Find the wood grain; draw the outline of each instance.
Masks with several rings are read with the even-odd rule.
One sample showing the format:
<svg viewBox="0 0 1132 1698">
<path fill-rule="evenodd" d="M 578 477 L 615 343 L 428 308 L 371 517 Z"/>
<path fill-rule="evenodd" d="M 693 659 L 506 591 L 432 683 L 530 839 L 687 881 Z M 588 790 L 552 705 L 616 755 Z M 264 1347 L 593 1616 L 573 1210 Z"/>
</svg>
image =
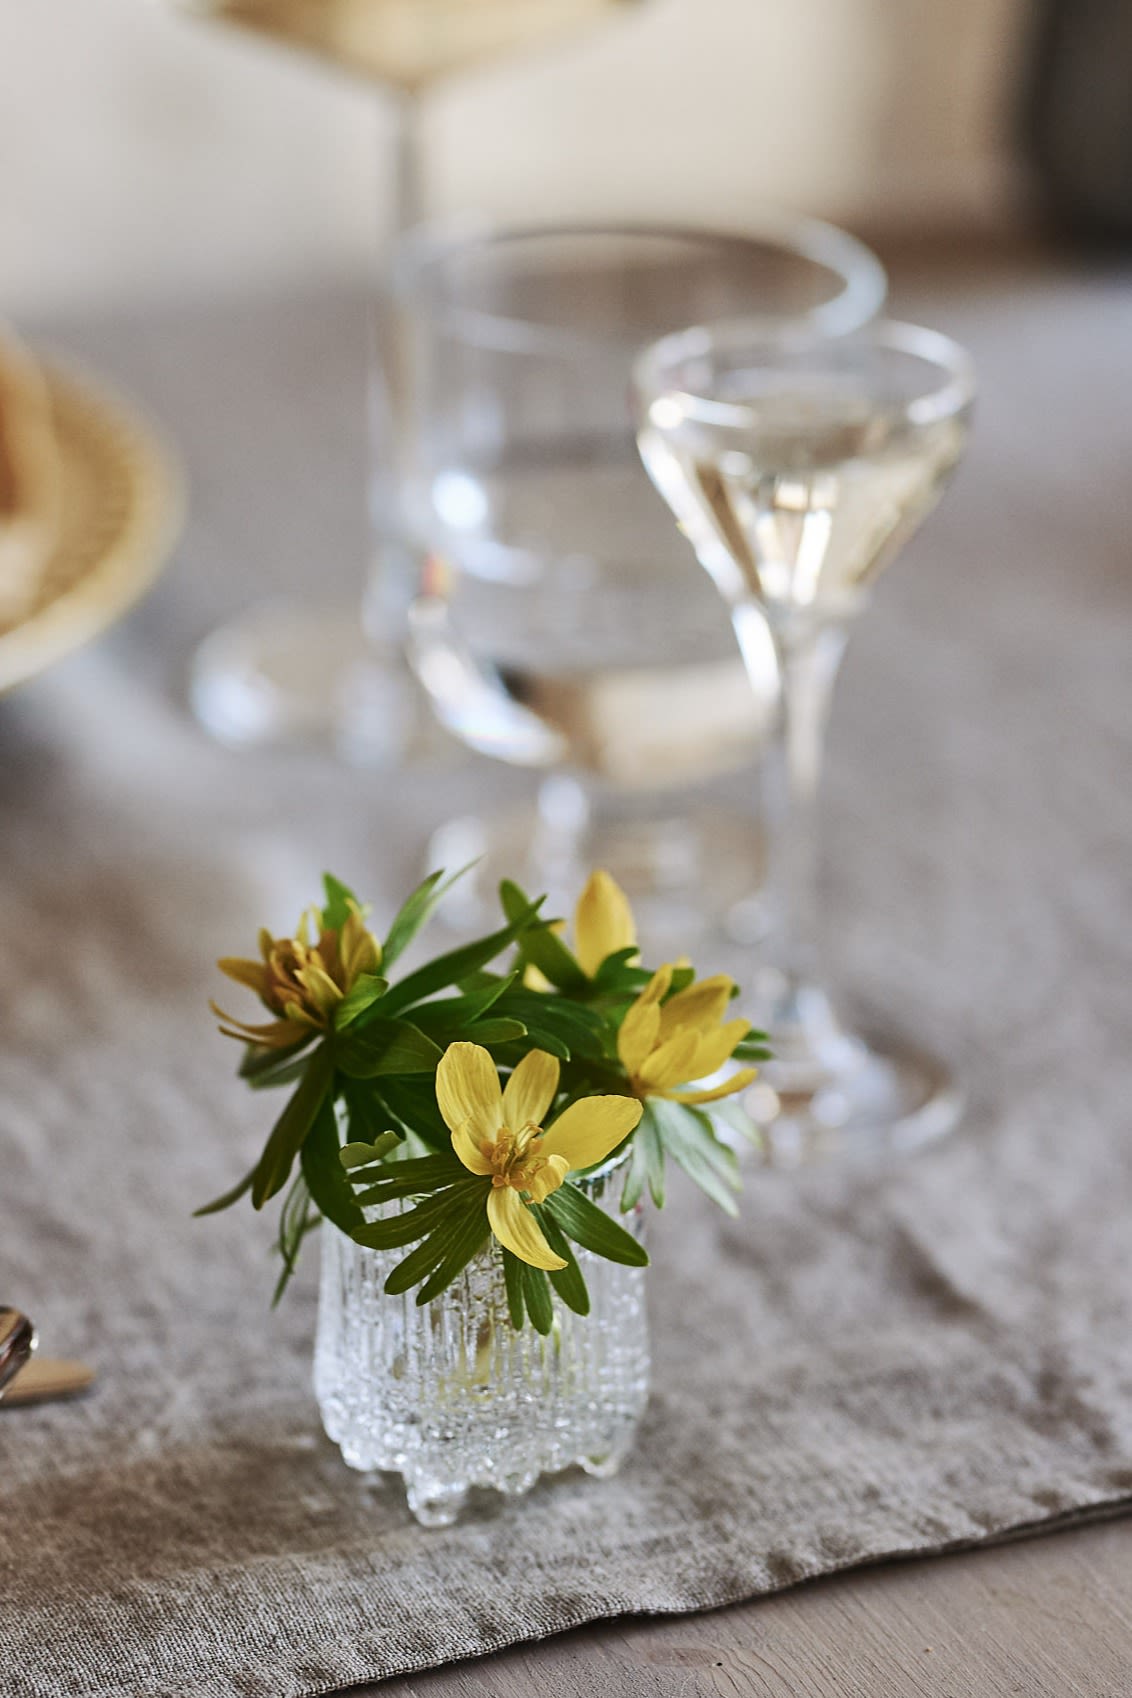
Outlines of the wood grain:
<svg viewBox="0 0 1132 1698">
<path fill-rule="evenodd" d="M 617 1622 L 584 1629 L 542 1643 L 366 1689 L 375 1698 L 1127 1698 L 1132 1692 L 1132 1522 L 1120 1521 L 931 1560 L 876 1566 L 706 1615 Z"/>
</svg>

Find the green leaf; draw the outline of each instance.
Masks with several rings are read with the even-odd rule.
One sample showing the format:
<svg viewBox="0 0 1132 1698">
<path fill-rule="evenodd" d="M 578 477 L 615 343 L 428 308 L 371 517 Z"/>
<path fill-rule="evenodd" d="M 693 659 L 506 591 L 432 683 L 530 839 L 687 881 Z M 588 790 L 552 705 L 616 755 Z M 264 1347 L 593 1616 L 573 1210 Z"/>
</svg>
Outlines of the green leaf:
<svg viewBox="0 0 1132 1698">
<path fill-rule="evenodd" d="M 450 1150 L 446 1153 L 394 1161 L 377 1161 L 367 1166 L 352 1165 L 349 1169 L 350 1182 L 358 1189 L 365 1187 L 394 1196 L 411 1194 L 415 1191 L 427 1191 L 460 1178 L 472 1177 Z M 376 1196 L 365 1201 L 380 1202 L 384 1198 Z"/>
<path fill-rule="evenodd" d="M 486 1211 L 487 1188 L 481 1186 L 479 1196 L 471 1199 L 459 1221 L 446 1227 L 446 1236 L 450 1237 L 449 1246 L 443 1260 L 418 1291 L 416 1301 L 420 1307 L 432 1300 L 455 1281 L 489 1238 L 490 1232 Z"/>
<path fill-rule="evenodd" d="M 367 1079 L 385 1075 L 397 1075 L 434 1072 L 442 1056 L 440 1048 L 414 1025 L 406 1021 L 383 1018 L 367 1024 L 365 1029 L 348 1033 L 335 1048 L 337 1062 L 343 1072 L 354 1079 Z"/>
<path fill-rule="evenodd" d="M 345 1030 L 379 999 L 388 988 L 388 980 L 377 975 L 362 974 L 334 1010 L 334 1024 L 337 1031 Z"/>
<path fill-rule="evenodd" d="M 200 1218 L 223 1211 L 233 1205 L 250 1190 L 255 1178 L 256 1168 L 254 1168 L 231 1189 L 211 1202 L 193 1211 L 193 1218 Z"/>
<path fill-rule="evenodd" d="M 347 1143 L 339 1150 L 339 1160 L 344 1169 L 350 1169 L 381 1162 L 386 1154 L 401 1142 L 398 1134 L 391 1131 L 382 1134 L 373 1141 Z"/>
<path fill-rule="evenodd" d="M 525 1315 L 525 1303 L 522 1271 L 523 1263 L 510 1251 L 503 1247 L 502 1253 L 504 1278 L 511 1324 L 515 1331 L 522 1331 Z"/>
<path fill-rule="evenodd" d="M 377 1087 L 388 1116 L 385 1125 L 396 1124 L 439 1152 L 452 1153 L 451 1134 L 440 1113 L 436 1100 L 434 1075 L 403 1075 L 395 1077 L 382 1077 Z"/>
<path fill-rule="evenodd" d="M 568 1308 L 582 1316 L 589 1315 L 591 1305 L 587 1286 L 572 1250 L 564 1234 L 552 1216 L 539 1207 L 535 1212 L 551 1250 L 566 1260 L 567 1266 L 562 1269 L 550 1271 L 548 1275 L 551 1285 Z"/>
<path fill-rule="evenodd" d="M 567 1181 L 545 1201 L 542 1207 L 549 1212 L 568 1237 L 583 1247 L 604 1258 L 629 1266 L 647 1266 L 649 1259 L 644 1247 L 600 1208 Z"/>
<path fill-rule="evenodd" d="M 662 1099 L 652 1099 L 649 1105 L 650 1115 L 666 1155 L 677 1162 L 693 1182 L 731 1216 L 739 1214 L 734 1194 L 742 1187 L 735 1153 L 717 1140 L 707 1117 L 684 1105 Z"/>
<path fill-rule="evenodd" d="M 635 1145 L 640 1148 L 644 1159 L 650 1194 L 657 1208 L 663 1208 L 665 1201 L 665 1154 L 661 1134 L 653 1113 L 653 1105 L 648 1102 L 635 1136 Z"/>
<path fill-rule="evenodd" d="M 302 1147 L 300 1158 L 302 1173 L 314 1203 L 321 1213 L 345 1234 L 350 1235 L 364 1220 L 340 1157 L 341 1151 L 337 1122 L 332 1101 L 326 1096 L 319 1108 L 309 1134 Z"/>
<path fill-rule="evenodd" d="M 522 920 L 522 915 L 531 913 L 531 901 L 514 882 L 505 879 L 500 886 L 500 899 L 505 914 L 512 925 L 518 925 L 517 940 L 524 959 L 539 969 L 556 988 L 568 991 L 580 991 L 588 988 L 589 980 L 572 953 L 545 921 Z M 535 915 L 541 903 L 534 905 Z"/>
<path fill-rule="evenodd" d="M 318 1215 L 311 1212 L 309 1191 L 301 1173 L 295 1179 L 282 1208 L 276 1247 L 284 1262 L 272 1297 L 272 1308 L 277 1307 L 296 1268 L 299 1254 L 306 1235 L 318 1225 Z"/>
<path fill-rule="evenodd" d="M 383 945 L 382 963 L 387 970 L 404 951 L 427 922 L 449 889 L 475 865 L 474 861 L 446 878 L 443 869 L 430 874 L 408 898 L 393 920 Z"/>
<path fill-rule="evenodd" d="M 467 1040 L 489 1048 L 521 1040 L 529 1036 L 528 1029 L 521 1021 L 508 1018 L 498 1018 L 479 1021 L 468 1029 L 466 1036 Z"/>
<path fill-rule="evenodd" d="M 538 904 L 527 909 L 519 920 L 487 936 L 446 954 L 425 965 L 395 985 L 386 994 L 386 1012 L 395 1014 L 447 987 L 456 984 L 494 959 L 515 939 L 526 924 L 537 915 Z"/>
<path fill-rule="evenodd" d="M 438 1229 L 422 1240 L 390 1273 L 385 1280 L 383 1288 L 388 1295 L 400 1295 L 430 1276 L 443 1260 L 447 1246 L 443 1229 Z"/>
<path fill-rule="evenodd" d="M 468 1027 L 477 1021 L 514 987 L 518 979 L 518 973 L 492 978 L 487 985 L 459 996 L 439 999 L 418 1005 L 413 1012 L 414 1023 L 424 1031 L 443 1040 L 445 1035 L 450 1033 L 462 1036 Z"/>
<path fill-rule="evenodd" d="M 642 1197 L 647 1180 L 648 1164 L 644 1149 L 640 1141 L 639 1136 L 635 1135 L 630 1148 L 630 1158 L 620 1201 L 620 1210 L 623 1214 L 631 1212 L 637 1205 Z"/>
<path fill-rule="evenodd" d="M 258 1209 L 284 1186 L 332 1081 L 334 1066 L 329 1047 L 323 1042 L 310 1055 L 302 1080 L 284 1108 L 274 1127 L 255 1170 L 252 1188 L 252 1204 Z"/>
<path fill-rule="evenodd" d="M 347 1138 L 350 1144 L 372 1145 L 392 1130 L 391 1119 L 376 1087 L 369 1080 L 357 1080 L 339 1072 L 335 1082 L 336 1094 L 345 1111 Z"/>
<path fill-rule="evenodd" d="M 394 1248 L 413 1243 L 426 1236 L 450 1214 L 456 1219 L 461 1205 L 470 1200 L 473 1189 L 480 1191 L 479 1206 L 482 1213 L 486 1206 L 486 1188 L 482 1179 L 470 1176 L 469 1182 L 447 1187 L 426 1198 L 414 1207 L 397 1214 L 391 1214 L 378 1221 L 364 1223 L 351 1233 L 355 1241 L 369 1248 L 380 1249 Z"/>
<path fill-rule="evenodd" d="M 268 1087 L 287 1082 L 296 1066 L 296 1060 L 315 1038 L 317 1034 L 312 1030 L 309 1035 L 284 1048 L 255 1045 L 249 1046 L 241 1059 L 238 1071 L 239 1077 L 247 1081 L 253 1088 Z M 296 1070 L 301 1073 L 301 1063 Z"/>
<path fill-rule="evenodd" d="M 548 1335 L 552 1329 L 554 1316 L 552 1299 L 545 1271 L 522 1262 L 521 1273 L 526 1309 L 536 1332 L 543 1336 Z"/>
<path fill-rule="evenodd" d="M 321 916 L 323 930 L 338 931 L 343 927 L 354 909 L 361 913 L 365 912 L 364 906 L 347 886 L 330 873 L 324 873 L 323 880 L 325 903 Z"/>
<path fill-rule="evenodd" d="M 773 1052 L 764 1033 L 752 1031 L 738 1044 L 733 1052 L 734 1058 L 741 1061 L 761 1061 L 773 1059 Z"/>
</svg>

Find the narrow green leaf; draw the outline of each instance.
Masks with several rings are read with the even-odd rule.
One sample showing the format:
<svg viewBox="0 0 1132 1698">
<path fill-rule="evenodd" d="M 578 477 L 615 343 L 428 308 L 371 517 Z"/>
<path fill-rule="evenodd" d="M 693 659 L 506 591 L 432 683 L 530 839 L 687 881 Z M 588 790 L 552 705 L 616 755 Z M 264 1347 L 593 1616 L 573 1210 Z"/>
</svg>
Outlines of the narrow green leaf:
<svg viewBox="0 0 1132 1698">
<path fill-rule="evenodd" d="M 248 1174 L 227 1192 L 211 1202 L 196 1209 L 193 1214 L 193 1218 L 202 1218 L 225 1210 L 234 1204 L 251 1189 L 257 1168 L 253 1168 Z"/>
<path fill-rule="evenodd" d="M 252 1188 L 252 1204 L 258 1209 L 284 1186 L 331 1083 L 334 1067 L 328 1044 L 323 1043 L 311 1053 L 302 1080 L 284 1108 L 272 1131 L 255 1171 Z"/>
<path fill-rule="evenodd" d="M 446 1239 L 442 1230 L 437 1230 L 422 1240 L 390 1273 L 385 1280 L 383 1288 L 388 1295 L 400 1295 L 427 1278 L 440 1264 L 444 1257 L 446 1249 Z"/>
<path fill-rule="evenodd" d="M 255 1088 L 286 1082 L 285 1078 L 276 1078 L 277 1074 L 286 1075 L 317 1035 L 313 1029 L 309 1035 L 283 1048 L 254 1045 L 248 1047 L 241 1059 L 238 1071 L 239 1077 L 247 1081 Z"/>
<path fill-rule="evenodd" d="M 456 1032 L 462 1035 L 467 1027 L 478 1020 L 515 986 L 519 975 L 511 974 L 493 978 L 487 985 L 456 997 L 443 998 L 419 1004 L 413 1011 L 413 1021 L 422 1031 L 441 1039 L 445 1033 Z"/>
<path fill-rule="evenodd" d="M 490 1234 L 486 1211 L 486 1188 L 481 1188 L 481 1194 L 467 1206 L 459 1223 L 447 1228 L 446 1232 L 451 1234 L 449 1246 L 443 1260 L 418 1291 L 416 1301 L 420 1307 L 432 1300 L 455 1281 L 486 1242 Z"/>
<path fill-rule="evenodd" d="M 335 1081 L 336 1094 L 346 1112 L 347 1138 L 350 1144 L 373 1145 L 393 1129 L 391 1119 L 377 1088 L 371 1081 L 354 1079 L 340 1072 Z"/>
<path fill-rule="evenodd" d="M 436 1044 L 414 1025 L 406 1021 L 383 1018 L 367 1024 L 364 1029 L 347 1033 L 335 1047 L 337 1062 L 343 1072 L 354 1079 L 368 1079 L 380 1076 L 435 1072 L 443 1053 Z"/>
<path fill-rule="evenodd" d="M 635 1136 L 635 1142 L 643 1152 L 650 1194 L 656 1207 L 663 1208 L 665 1201 L 665 1154 L 661 1135 L 650 1103 L 646 1107 Z"/>
<path fill-rule="evenodd" d="M 554 1316 L 551 1294 L 545 1271 L 522 1263 L 522 1277 L 525 1305 L 533 1327 L 542 1336 L 548 1335 L 552 1329 Z"/>
<path fill-rule="evenodd" d="M 446 878 L 443 869 L 430 874 L 407 899 L 392 922 L 383 946 L 382 963 L 386 970 L 392 965 L 419 933 L 443 898 L 456 882 L 468 872 L 476 862 L 472 862 Z"/>
<path fill-rule="evenodd" d="M 656 1128 L 666 1155 L 675 1160 L 693 1182 L 731 1216 L 739 1214 L 734 1194 L 742 1187 L 735 1153 L 717 1140 L 706 1117 L 683 1105 L 661 1099 L 653 1099 L 649 1106 L 652 1120 Z"/>
<path fill-rule="evenodd" d="M 470 1200 L 472 1185 L 480 1190 L 479 1206 L 482 1213 L 486 1206 L 486 1191 L 483 1181 L 473 1179 L 470 1186 L 448 1187 L 428 1197 L 412 1209 L 372 1222 L 367 1222 L 355 1229 L 352 1235 L 355 1241 L 367 1247 L 378 1249 L 394 1248 L 413 1243 L 426 1236 L 450 1214 L 456 1220 L 464 1203 Z"/>
<path fill-rule="evenodd" d="M 571 1247 L 554 1218 L 543 1209 L 536 1207 L 535 1212 L 551 1250 L 568 1261 L 564 1269 L 550 1271 L 548 1277 L 555 1291 L 568 1308 L 582 1316 L 589 1315 L 591 1305 L 587 1286 Z"/>
<path fill-rule="evenodd" d="M 545 1201 L 542 1207 L 550 1212 L 567 1236 L 584 1248 L 613 1261 L 632 1266 L 647 1266 L 649 1259 L 644 1247 L 600 1208 L 567 1181 Z"/>
<path fill-rule="evenodd" d="M 631 1212 L 638 1204 L 643 1194 L 647 1179 L 648 1165 L 644 1150 L 636 1134 L 630 1147 L 630 1159 L 623 1186 L 620 1204 L 620 1213 L 625 1214 Z"/>
<path fill-rule="evenodd" d="M 518 920 L 487 936 L 446 954 L 425 965 L 396 984 L 386 994 L 386 1012 L 391 1015 L 399 1013 L 444 988 L 456 984 L 494 959 L 516 939 L 522 929 L 537 915 L 538 903 L 528 908 Z"/>
<path fill-rule="evenodd" d="M 365 1188 L 363 1195 L 357 1198 L 361 1207 L 400 1196 L 426 1192 L 461 1179 L 473 1178 L 453 1154 L 449 1153 L 392 1161 L 380 1161 L 364 1166 L 354 1166 L 348 1170 L 349 1182 L 359 1191 Z"/>
<path fill-rule="evenodd" d="M 586 990 L 589 981 L 573 954 L 545 922 L 537 919 L 522 921 L 522 915 L 530 913 L 532 905 L 525 893 L 512 881 L 504 880 L 500 887 L 500 899 L 505 914 L 512 924 L 521 924 L 516 938 L 524 959 L 538 968 L 553 985 L 565 991 Z"/>
<path fill-rule="evenodd" d="M 364 1219 L 341 1161 L 341 1149 L 336 1117 L 329 1095 L 322 1102 L 300 1153 L 302 1173 L 314 1203 L 324 1217 L 345 1234 L 351 1235 Z"/>
<path fill-rule="evenodd" d="M 524 1286 L 522 1272 L 523 1263 L 511 1252 L 504 1247 L 502 1254 L 505 1285 L 511 1324 L 515 1331 L 522 1331 L 525 1315 Z"/>
<path fill-rule="evenodd" d="M 336 931 L 345 925 L 353 908 L 364 913 L 364 907 L 352 891 L 332 874 L 324 872 L 323 879 L 325 902 L 321 917 L 323 929 Z"/>
<path fill-rule="evenodd" d="M 467 1029 L 466 1040 L 488 1048 L 521 1040 L 528 1037 L 528 1029 L 521 1021 L 503 1017 L 479 1021 Z"/>
<path fill-rule="evenodd" d="M 334 1026 L 337 1031 L 344 1031 L 350 1026 L 384 994 L 388 987 L 388 980 L 378 975 L 362 974 L 336 1008 L 334 1012 Z"/>
</svg>

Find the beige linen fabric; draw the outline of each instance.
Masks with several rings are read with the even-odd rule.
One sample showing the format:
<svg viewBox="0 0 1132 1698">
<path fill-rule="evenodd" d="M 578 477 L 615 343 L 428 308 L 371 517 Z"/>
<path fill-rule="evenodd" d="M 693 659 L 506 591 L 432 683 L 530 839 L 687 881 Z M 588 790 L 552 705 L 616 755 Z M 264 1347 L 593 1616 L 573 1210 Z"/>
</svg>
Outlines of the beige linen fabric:
<svg viewBox="0 0 1132 1698">
<path fill-rule="evenodd" d="M 46 1350 L 91 1357 L 101 1380 L 86 1402 L 0 1413 L 0 1687 L 8 1698 L 295 1698 L 536 1637 L 612 1612 L 701 1609 L 880 1556 L 928 1552 L 1114 1506 L 1132 1495 L 1132 941 L 1129 624 L 1132 613 L 1132 422 L 1118 349 L 1132 347 L 1132 292 L 1120 281 L 1016 272 L 918 303 L 973 342 L 986 396 L 971 462 L 944 508 L 883 587 L 851 650 L 834 723 L 829 815 L 833 955 L 865 1008 L 893 1011 L 960 1063 L 972 1095 L 962 1134 L 899 1167 L 751 1174 L 742 1221 L 730 1223 L 682 1189 L 654 1235 L 655 1392 L 636 1454 L 616 1482 L 559 1477 L 517 1503 L 486 1500 L 456 1529 L 426 1533 L 410 1521 L 399 1487 L 352 1475 L 320 1433 L 308 1384 L 314 1266 L 273 1316 L 266 1225 L 245 1216 L 193 1223 L 189 1210 L 243 1170 L 263 1133 L 263 1104 L 240 1092 L 204 1008 L 214 957 L 294 918 L 324 863 L 373 892 L 384 915 L 414 868 L 422 832 L 447 812 L 520 786 L 485 769 L 360 777 L 313 756 L 245 759 L 204 743 L 175 702 L 187 646 L 221 611 L 274 584 L 351 577 L 364 553 L 357 354 L 362 302 L 234 306 L 145 326 L 91 325 L 64 337 L 135 384 L 184 442 L 194 489 L 194 521 L 175 574 L 113 640 L 0 706 L 0 1004 L 0 1296 L 36 1314 Z"/>
</svg>

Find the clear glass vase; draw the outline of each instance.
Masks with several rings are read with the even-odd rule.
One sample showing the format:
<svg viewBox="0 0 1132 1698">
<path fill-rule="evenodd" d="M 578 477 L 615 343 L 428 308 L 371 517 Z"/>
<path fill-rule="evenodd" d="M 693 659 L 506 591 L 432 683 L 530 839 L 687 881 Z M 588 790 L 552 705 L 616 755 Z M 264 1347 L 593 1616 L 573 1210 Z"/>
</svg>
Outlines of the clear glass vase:
<svg viewBox="0 0 1132 1698">
<path fill-rule="evenodd" d="M 554 1297 L 553 1330 L 543 1338 L 527 1324 L 517 1333 L 510 1323 L 500 1252 L 493 1239 L 455 1283 L 430 1304 L 418 1307 L 414 1292 L 390 1297 L 383 1284 L 405 1250 L 375 1251 L 358 1245 L 324 1221 L 314 1384 L 325 1429 L 351 1468 L 399 1472 L 405 1480 L 410 1510 L 423 1525 L 440 1526 L 455 1521 L 473 1485 L 520 1495 L 542 1475 L 576 1464 L 597 1477 L 614 1474 L 631 1445 L 648 1397 L 650 1365 L 644 1269 L 622 1266 L 579 1249 L 576 1254 L 592 1300 L 589 1316 L 578 1316 Z M 644 1210 L 619 1214 L 624 1159 L 580 1182 L 579 1187 L 639 1239 L 644 1235 Z"/>
</svg>

